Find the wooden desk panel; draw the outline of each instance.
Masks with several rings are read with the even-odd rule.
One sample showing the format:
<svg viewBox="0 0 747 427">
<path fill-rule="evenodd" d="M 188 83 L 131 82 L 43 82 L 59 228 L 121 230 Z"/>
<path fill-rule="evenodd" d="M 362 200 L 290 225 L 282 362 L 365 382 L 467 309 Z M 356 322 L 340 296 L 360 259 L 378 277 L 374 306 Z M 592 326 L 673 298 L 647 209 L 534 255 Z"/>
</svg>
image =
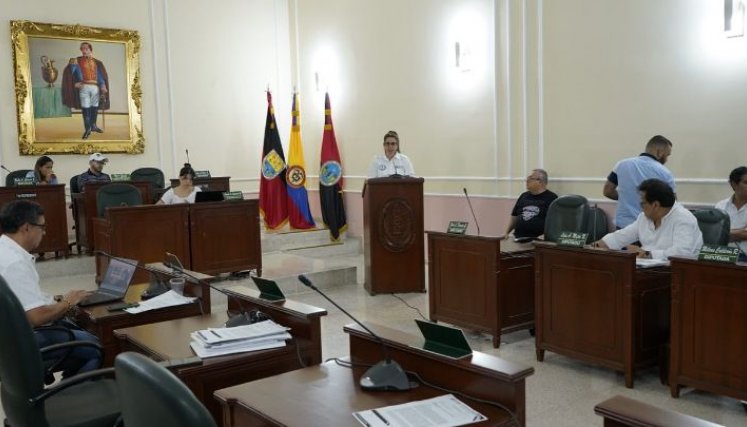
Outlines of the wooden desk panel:
<svg viewBox="0 0 747 427">
<path fill-rule="evenodd" d="M 493 335 L 493 346 L 497 348 L 500 344 L 501 333 L 534 327 L 534 289 L 533 246 L 529 244 L 520 244 L 498 238 L 451 234 L 428 231 L 429 314 L 430 320 L 441 321 L 468 328 L 487 332 Z"/>
<path fill-rule="evenodd" d="M 189 346 L 189 334 L 197 330 L 222 326 L 228 317 L 222 313 L 178 319 L 114 331 L 124 349 L 141 352 L 158 361 L 168 361 L 167 367 L 181 379 L 206 406 L 217 421 L 221 420 L 220 406 L 213 396 L 215 390 L 301 368 L 299 357 L 305 366 L 321 363 L 321 334 L 319 318 L 326 314 L 325 310 L 288 300 L 277 305 L 259 300 L 253 292 L 246 293 L 236 293 L 242 297 L 244 309 L 259 307 L 277 322 L 290 328 L 294 339 L 288 342 L 286 347 L 203 359 L 198 359 Z"/>
<path fill-rule="evenodd" d="M 747 401 L 747 364 L 744 359 L 747 354 L 747 333 L 745 329 L 747 322 L 747 264 L 730 265 L 679 258 L 672 258 L 672 305 L 671 318 L 672 330 L 670 356 L 669 387 L 673 397 L 679 397 L 681 386 L 691 386 L 695 388 Z"/>
<path fill-rule="evenodd" d="M 633 399 L 617 395 L 599 404 L 594 407 L 594 412 L 604 418 L 604 427 L 719 427 L 720 425 L 673 411 L 656 407 Z"/>
<path fill-rule="evenodd" d="M 23 186 L 15 187 L 0 187 L 0 207 L 11 201 L 20 199 L 29 200 L 39 203 L 43 208 L 47 227 L 46 232 L 39 246 L 34 252 L 38 253 L 51 252 L 60 252 L 64 255 L 68 255 L 68 239 L 67 210 L 64 184 L 56 185 Z"/>
<path fill-rule="evenodd" d="M 110 183 L 89 183 L 85 185 L 85 192 L 74 194 L 72 196 L 72 201 L 76 206 L 74 211 L 78 216 L 76 223 L 78 227 L 76 231 L 77 240 L 79 245 L 85 247 L 88 252 L 94 251 L 93 219 L 98 217 L 97 198 L 97 191 L 102 187 Z M 143 201 L 151 200 L 151 183 L 143 181 L 130 182 L 129 180 L 120 182 L 133 185 L 140 190 Z"/>
<path fill-rule="evenodd" d="M 104 349 L 104 366 L 113 366 L 114 357 L 121 351 L 119 344 L 114 337 L 114 330 L 118 329 L 147 324 L 168 320 L 200 315 L 202 311 L 199 302 L 149 311 L 136 314 L 131 314 L 124 311 L 109 312 L 106 307 L 114 303 L 106 303 L 79 309 L 76 318 L 77 323 L 82 327 L 98 337 Z M 141 293 L 149 286 L 145 283 L 130 286 L 124 300 L 128 302 L 139 302 Z"/>
<path fill-rule="evenodd" d="M 445 393 L 424 385 L 405 392 L 366 392 L 359 388 L 358 381 L 366 368 L 349 369 L 330 362 L 324 364 L 217 391 L 216 396 L 223 406 L 224 426 L 360 426 L 350 413 L 356 411 L 434 397 Z M 510 363 L 496 357 L 477 352 L 469 359 L 454 361 L 414 348 L 410 344 L 422 344 L 422 340 L 387 328 L 371 325 L 375 332 L 380 333 L 389 346 L 391 355 L 404 369 L 416 371 L 427 380 L 439 386 L 450 388 L 477 397 L 500 402 L 516 412 L 520 425 L 525 425 L 524 398 L 525 377 L 533 373 L 533 369 Z M 382 357 L 381 344 L 357 326 L 346 326 L 344 330 L 350 334 L 351 361 L 368 364 L 380 361 Z M 464 400 L 467 404 L 489 417 L 488 421 L 473 425 L 486 426 L 512 425 L 510 416 L 497 408 Z"/>
<path fill-rule="evenodd" d="M 635 254 L 615 251 L 567 248 L 538 243 L 535 250 L 536 344 L 537 360 L 542 361 L 547 350 L 611 368 L 624 373 L 626 387 L 633 387 L 635 368 L 656 364 L 669 338 L 670 274 L 668 269 L 635 269 Z"/>
<path fill-rule="evenodd" d="M 262 262 L 258 199 L 250 200 L 216 202 L 210 203 L 201 203 L 189 205 L 190 212 L 191 260 L 192 269 L 209 274 L 214 274 L 254 269 L 261 275 Z"/>
<path fill-rule="evenodd" d="M 208 178 L 195 178 L 193 181 L 193 185 L 200 187 L 204 191 L 219 191 L 226 192 L 230 191 L 230 177 L 212 177 Z M 171 187 L 175 187 L 179 185 L 179 178 L 171 178 L 170 181 Z"/>
</svg>

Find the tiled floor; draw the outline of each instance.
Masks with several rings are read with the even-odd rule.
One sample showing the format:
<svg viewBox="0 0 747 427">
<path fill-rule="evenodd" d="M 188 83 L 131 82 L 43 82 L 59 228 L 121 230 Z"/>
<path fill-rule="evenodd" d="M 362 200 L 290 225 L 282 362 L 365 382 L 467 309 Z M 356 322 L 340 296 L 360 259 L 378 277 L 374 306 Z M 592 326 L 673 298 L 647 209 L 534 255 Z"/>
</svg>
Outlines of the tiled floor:
<svg viewBox="0 0 747 427">
<path fill-rule="evenodd" d="M 534 341 L 525 330 L 503 336 L 504 342 L 498 350 L 492 349 L 489 337 L 469 335 L 469 340 L 474 349 L 534 367 L 535 373 L 527 379 L 527 426 L 602 426 L 602 419 L 593 412 L 594 405 L 616 394 L 632 397 L 658 406 L 675 410 L 728 426 L 747 426 L 747 414 L 737 400 L 686 389 L 680 399 L 671 398 L 667 387 L 660 384 L 657 369 L 651 369 L 638 373 L 634 389 L 625 389 L 621 375 L 604 368 L 595 367 L 549 352 L 542 363 L 535 361 Z M 414 320 L 419 314 L 394 297 L 387 295 L 368 296 L 361 285 L 352 284 L 328 289 L 327 294 L 359 319 L 416 333 Z M 348 337 L 342 330 L 342 326 L 352 321 L 317 294 L 305 293 L 291 296 L 290 298 L 327 309 L 329 315 L 323 318 L 323 358 L 347 355 Z M 65 276 L 55 273 L 55 277 L 42 278 L 42 284 L 51 294 L 78 287 L 92 288 L 93 274 Z M 427 294 L 399 294 L 406 301 L 427 315 Z M 213 296 L 214 310 L 225 309 L 225 298 L 216 292 Z M 223 282 L 226 287 L 247 282 Z"/>
</svg>

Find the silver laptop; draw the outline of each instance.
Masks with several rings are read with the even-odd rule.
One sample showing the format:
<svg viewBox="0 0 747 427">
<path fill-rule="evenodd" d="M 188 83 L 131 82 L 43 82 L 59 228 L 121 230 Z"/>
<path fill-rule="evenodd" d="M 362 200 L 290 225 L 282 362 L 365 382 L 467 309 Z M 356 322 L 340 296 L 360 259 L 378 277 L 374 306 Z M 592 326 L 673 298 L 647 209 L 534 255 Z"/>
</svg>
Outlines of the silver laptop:
<svg viewBox="0 0 747 427">
<path fill-rule="evenodd" d="M 123 258 L 119 259 L 113 256 L 110 261 L 99 289 L 78 304 L 83 307 L 104 303 L 119 301 L 123 299 L 126 294 L 135 270 L 137 261 Z"/>
</svg>

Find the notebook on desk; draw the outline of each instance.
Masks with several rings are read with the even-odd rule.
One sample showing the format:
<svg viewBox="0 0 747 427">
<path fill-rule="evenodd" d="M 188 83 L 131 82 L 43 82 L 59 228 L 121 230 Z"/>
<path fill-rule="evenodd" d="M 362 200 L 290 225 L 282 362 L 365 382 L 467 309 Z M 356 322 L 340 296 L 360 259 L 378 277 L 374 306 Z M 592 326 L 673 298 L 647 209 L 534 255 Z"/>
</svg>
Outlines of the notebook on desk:
<svg viewBox="0 0 747 427">
<path fill-rule="evenodd" d="M 135 271 L 137 262 L 136 260 L 122 259 L 112 257 L 107 268 L 99 289 L 79 303 L 80 307 L 85 307 L 97 304 L 119 301 L 123 299 L 126 294 Z"/>
<path fill-rule="evenodd" d="M 425 340 L 423 350 L 434 353 L 453 359 L 460 359 L 472 355 L 472 350 L 461 329 L 416 319 L 414 319 L 421 332 Z"/>
</svg>

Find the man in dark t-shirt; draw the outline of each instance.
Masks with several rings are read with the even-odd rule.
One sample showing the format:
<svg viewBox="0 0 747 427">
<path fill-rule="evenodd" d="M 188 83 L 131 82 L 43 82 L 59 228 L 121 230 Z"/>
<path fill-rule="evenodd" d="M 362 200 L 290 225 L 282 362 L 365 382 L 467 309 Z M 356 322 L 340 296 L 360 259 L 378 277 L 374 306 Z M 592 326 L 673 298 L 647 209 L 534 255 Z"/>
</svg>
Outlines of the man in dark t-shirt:
<svg viewBox="0 0 747 427">
<path fill-rule="evenodd" d="M 504 238 L 507 238 L 513 230 L 516 238 L 531 237 L 537 237 L 544 234 L 545 219 L 549 206 L 558 196 L 550 190 L 547 190 L 548 176 L 546 171 L 542 169 L 534 169 L 530 175 L 526 178 L 526 185 L 527 191 L 520 195 L 512 211 L 511 216 Z"/>
</svg>

